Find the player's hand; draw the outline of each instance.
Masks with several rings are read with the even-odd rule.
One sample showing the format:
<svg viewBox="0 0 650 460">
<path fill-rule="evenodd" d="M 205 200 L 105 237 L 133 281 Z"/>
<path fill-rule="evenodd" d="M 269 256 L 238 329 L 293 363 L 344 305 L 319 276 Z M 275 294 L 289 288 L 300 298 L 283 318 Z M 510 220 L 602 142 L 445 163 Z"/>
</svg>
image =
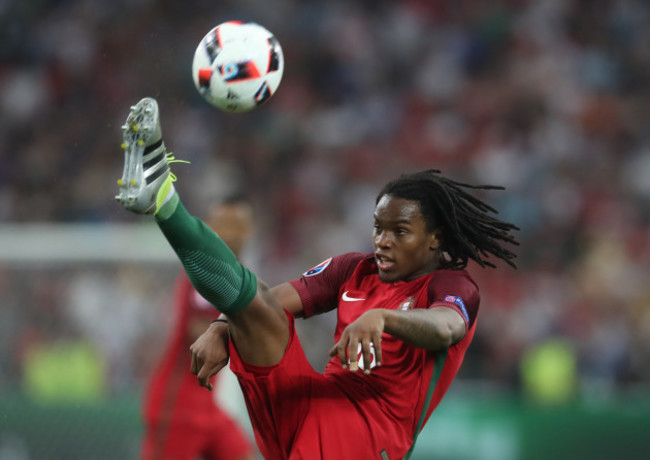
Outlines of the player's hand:
<svg viewBox="0 0 650 460">
<path fill-rule="evenodd" d="M 212 390 L 211 378 L 219 372 L 223 367 L 227 365 L 229 360 L 228 341 L 228 324 L 221 322 L 213 322 L 208 328 L 190 347 L 191 357 L 191 373 L 197 376 L 199 385 Z"/>
<path fill-rule="evenodd" d="M 374 309 L 368 311 L 363 314 L 356 320 L 345 328 L 339 341 L 330 349 L 329 354 L 330 357 L 338 356 L 344 369 L 348 368 L 352 372 L 356 372 L 359 368 L 359 357 L 363 358 L 363 367 L 364 373 L 369 374 L 371 370 L 371 365 L 380 366 L 382 359 L 381 341 L 385 323 L 383 309 Z"/>
</svg>

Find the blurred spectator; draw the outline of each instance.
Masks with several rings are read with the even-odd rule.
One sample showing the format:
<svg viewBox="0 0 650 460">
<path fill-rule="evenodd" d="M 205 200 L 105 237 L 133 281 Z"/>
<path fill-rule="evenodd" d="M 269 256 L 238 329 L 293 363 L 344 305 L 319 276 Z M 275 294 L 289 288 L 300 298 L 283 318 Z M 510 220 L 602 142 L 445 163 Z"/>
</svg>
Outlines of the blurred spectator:
<svg viewBox="0 0 650 460">
<path fill-rule="evenodd" d="M 183 197 L 195 208 L 236 181 L 245 181 L 253 198 L 274 204 L 259 211 L 266 251 L 258 269 L 270 284 L 296 275 L 332 253 L 369 242 L 371 219 L 356 206 L 396 172 L 435 166 L 451 177 L 508 186 L 495 205 L 521 227 L 520 269 L 476 276 L 484 288 L 481 324 L 460 377 L 492 380 L 517 387 L 521 384 L 518 361 L 532 346 L 559 337 L 575 349 L 579 388 L 610 390 L 626 384 L 650 383 L 650 287 L 650 196 L 649 76 L 650 3 L 642 0 L 497 1 L 303 2 L 295 0 L 234 2 L 125 0 L 99 3 L 88 0 L 5 2 L 0 5 L 0 199 L 0 222 L 113 222 L 133 219 L 115 208 L 110 187 L 121 173 L 120 132 L 124 108 L 146 95 L 156 96 L 173 129 L 164 136 L 171 150 L 194 164 L 175 168 L 181 177 L 184 167 L 202 171 L 200 187 L 181 181 Z M 283 47 L 287 66 L 279 91 L 265 107 L 241 116 L 221 113 L 204 103 L 194 89 L 189 74 L 195 45 L 212 25 L 235 18 L 258 21 L 275 33 Z M 65 313 L 65 322 L 90 324 L 107 319 L 103 331 L 84 330 L 108 354 L 109 366 L 128 366 L 141 332 L 132 328 L 138 325 L 116 319 L 136 314 L 127 307 L 112 319 L 83 292 L 87 283 L 116 292 L 129 292 L 124 280 L 111 287 L 88 273 L 76 273 L 68 290 L 73 308 Z M 39 316 L 46 306 L 33 300 L 33 292 L 16 293 L 0 273 L 3 317 L 18 325 L 28 316 Z M 108 374 L 128 385 L 140 385 L 140 378 L 123 369 Z M 9 329 L 2 320 L 2 343 L 18 340 L 22 328 Z M 15 373 L 10 357 L 1 354 L 0 364 Z M 333 231 L 313 232 L 324 225 Z"/>
</svg>

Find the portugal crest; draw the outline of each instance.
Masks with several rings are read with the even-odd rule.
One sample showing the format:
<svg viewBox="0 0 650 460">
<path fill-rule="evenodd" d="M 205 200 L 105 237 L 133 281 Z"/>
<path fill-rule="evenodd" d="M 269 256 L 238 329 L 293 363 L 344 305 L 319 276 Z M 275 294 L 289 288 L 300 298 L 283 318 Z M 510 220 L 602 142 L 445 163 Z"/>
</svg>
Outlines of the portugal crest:
<svg viewBox="0 0 650 460">
<path fill-rule="evenodd" d="M 409 297 L 399 305 L 398 310 L 403 311 L 405 311 L 413 309 L 415 305 L 415 297 Z"/>
</svg>

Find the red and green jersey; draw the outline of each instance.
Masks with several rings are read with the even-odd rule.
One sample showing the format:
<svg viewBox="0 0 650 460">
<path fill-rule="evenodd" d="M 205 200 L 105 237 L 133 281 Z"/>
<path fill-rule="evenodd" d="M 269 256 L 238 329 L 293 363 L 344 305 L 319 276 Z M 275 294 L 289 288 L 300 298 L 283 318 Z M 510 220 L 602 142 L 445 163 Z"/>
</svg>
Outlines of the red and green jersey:
<svg viewBox="0 0 650 460">
<path fill-rule="evenodd" d="M 400 445 L 400 451 L 407 452 L 411 447 L 415 438 L 448 389 L 460 366 L 474 333 L 480 298 L 477 286 L 466 271 L 440 269 L 411 281 L 384 282 L 380 280 L 372 254 L 350 253 L 329 259 L 308 271 L 299 279 L 291 282 L 301 298 L 306 317 L 337 308 L 337 319 L 334 342 L 338 341 L 344 329 L 366 311 L 377 308 L 403 310 L 445 307 L 453 309 L 461 315 L 467 326 L 466 335 L 460 342 L 445 350 L 431 351 L 415 347 L 384 333 L 381 341 L 383 358 L 381 366 L 372 368 L 372 374 L 355 373 L 342 369 L 339 358 L 333 357 L 326 366 L 325 377 L 335 382 L 352 400 L 361 401 L 372 399 L 380 403 L 371 405 L 358 404 L 370 424 L 377 420 L 377 429 Z"/>
<path fill-rule="evenodd" d="M 334 309 L 338 310 L 334 340 L 338 341 L 345 327 L 369 309 L 378 308 L 403 309 L 452 308 L 464 318 L 468 331 L 461 341 L 448 349 L 429 351 L 411 346 L 387 334 L 382 337 L 382 366 L 375 367 L 369 375 L 342 369 L 338 356 L 330 360 L 323 374 L 316 372 L 307 359 L 295 329 L 293 317 L 286 311 L 289 323 L 289 339 L 283 358 L 273 366 L 256 366 L 244 362 L 238 353 L 235 341 L 230 341 L 230 366 L 237 376 L 244 395 L 260 452 L 266 458 L 291 460 L 394 459 L 409 458 L 418 433 L 444 395 L 457 372 L 473 335 L 479 302 L 478 288 L 464 270 L 438 270 L 409 282 L 384 283 L 379 278 L 373 257 L 369 254 L 350 253 L 329 259 L 308 271 L 299 279 L 291 282 L 301 298 L 306 317 Z"/>
</svg>

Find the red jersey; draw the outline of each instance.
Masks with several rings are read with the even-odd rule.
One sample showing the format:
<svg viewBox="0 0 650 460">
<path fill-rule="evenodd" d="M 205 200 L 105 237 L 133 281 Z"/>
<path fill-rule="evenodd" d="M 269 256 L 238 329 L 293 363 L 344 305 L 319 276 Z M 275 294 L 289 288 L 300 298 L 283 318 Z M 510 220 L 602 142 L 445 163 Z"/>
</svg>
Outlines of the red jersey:
<svg viewBox="0 0 650 460">
<path fill-rule="evenodd" d="M 299 279 L 291 282 L 302 300 L 305 317 L 337 308 L 337 320 L 334 341 L 338 342 L 344 329 L 366 311 L 376 308 L 400 310 L 436 308 L 442 306 L 456 310 L 465 320 L 467 331 L 463 339 L 446 350 L 432 351 L 414 347 L 385 333 L 381 341 L 383 357 L 381 366 L 374 368 L 371 374 L 355 373 L 342 369 L 339 358 L 335 357 L 328 362 L 324 374 L 354 401 L 376 400 L 380 404 L 372 405 L 359 404 L 359 411 L 365 412 L 365 419 L 378 431 L 398 445 L 405 455 L 411 448 L 417 435 L 445 394 L 457 372 L 474 334 L 480 298 L 477 286 L 465 270 L 438 270 L 411 281 L 384 282 L 380 280 L 373 254 L 349 253 L 325 261 L 307 272 Z"/>
<path fill-rule="evenodd" d="M 213 399 L 213 393 L 199 386 L 195 375 L 190 373 L 191 359 L 189 348 L 191 343 L 187 335 L 187 329 L 190 319 L 198 317 L 210 320 L 217 318 L 220 313 L 194 289 L 186 275 L 182 273 L 177 279 L 174 299 L 175 309 L 175 317 L 172 331 L 167 344 L 164 355 L 151 376 L 145 397 L 144 411 L 146 422 L 150 424 L 162 423 L 172 418 L 177 422 L 194 425 L 207 425 L 219 411 Z"/>
</svg>

